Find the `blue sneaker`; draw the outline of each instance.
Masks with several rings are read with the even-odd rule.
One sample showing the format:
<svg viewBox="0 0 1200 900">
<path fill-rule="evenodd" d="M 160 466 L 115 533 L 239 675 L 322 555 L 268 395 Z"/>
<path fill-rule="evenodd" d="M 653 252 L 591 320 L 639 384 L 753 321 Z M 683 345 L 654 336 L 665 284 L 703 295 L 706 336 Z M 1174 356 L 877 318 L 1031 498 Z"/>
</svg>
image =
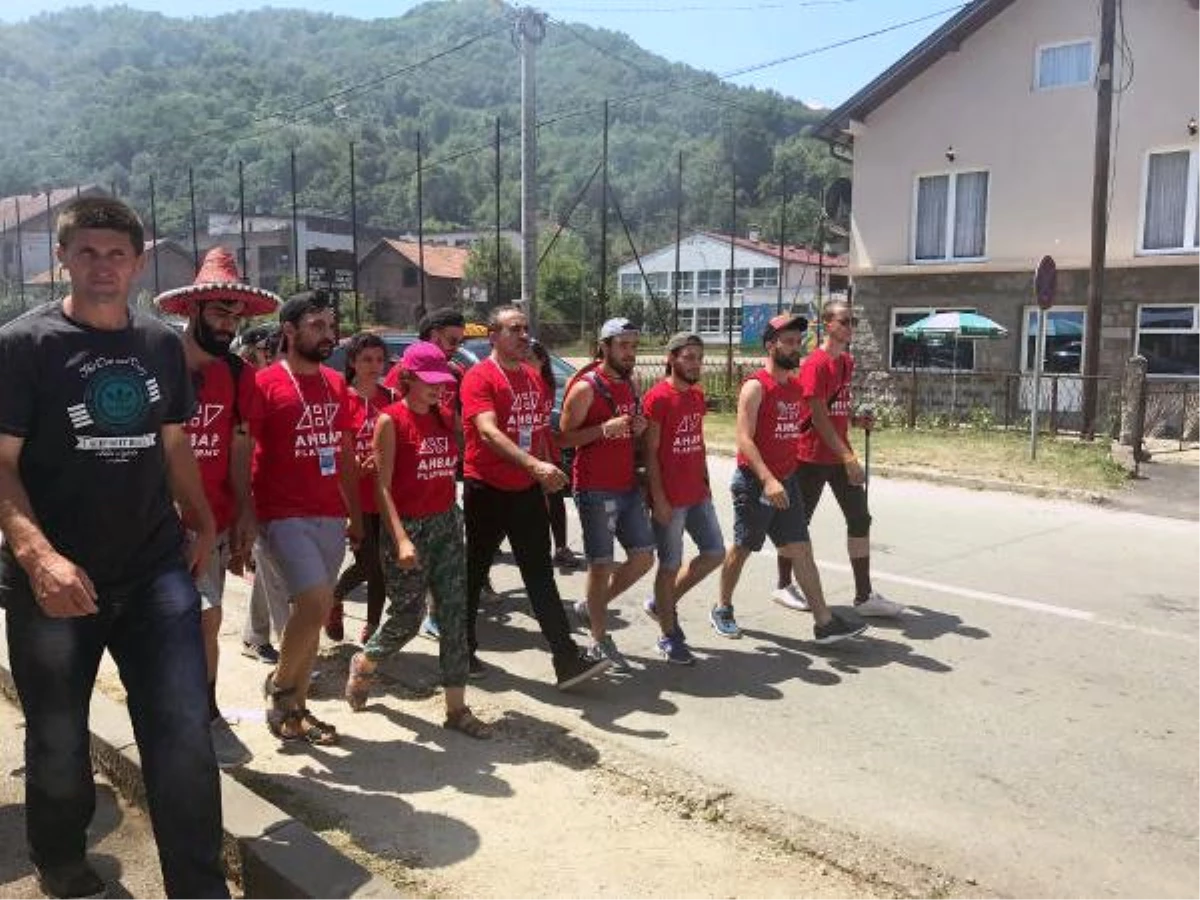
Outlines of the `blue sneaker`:
<svg viewBox="0 0 1200 900">
<path fill-rule="evenodd" d="M 710 611 L 710 622 L 714 630 L 721 636 L 729 638 L 740 638 L 741 631 L 734 617 L 734 606 L 718 606 L 713 607 Z"/>
<path fill-rule="evenodd" d="M 647 616 L 657 623 L 659 622 L 656 606 L 653 598 L 649 598 L 643 602 L 642 607 Z M 676 614 L 676 623 L 673 631 L 672 636 L 682 643 L 686 643 L 686 636 L 679 622 L 677 609 Z"/>
<path fill-rule="evenodd" d="M 679 640 L 672 636 L 665 636 L 658 639 L 657 644 L 658 652 L 671 664 L 689 666 L 695 664 L 696 660 L 690 649 L 683 640 Z"/>
</svg>

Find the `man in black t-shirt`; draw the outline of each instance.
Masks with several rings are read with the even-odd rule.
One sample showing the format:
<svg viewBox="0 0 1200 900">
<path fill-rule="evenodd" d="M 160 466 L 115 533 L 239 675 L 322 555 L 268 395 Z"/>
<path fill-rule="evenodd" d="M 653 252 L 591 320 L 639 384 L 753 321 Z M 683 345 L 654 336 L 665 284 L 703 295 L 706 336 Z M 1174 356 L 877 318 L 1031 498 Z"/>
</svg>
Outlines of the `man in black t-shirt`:
<svg viewBox="0 0 1200 900">
<path fill-rule="evenodd" d="M 101 896 L 106 886 L 86 861 L 86 833 L 96 802 L 89 750 L 88 709 L 100 658 L 107 648 L 119 667 L 140 755 L 167 896 L 228 897 L 220 859 L 222 835 L 219 783 L 207 717 L 205 659 L 200 627 L 199 597 L 188 568 L 209 555 L 216 537 L 185 427 L 194 402 L 181 342 L 167 326 L 129 309 L 129 288 L 145 264 L 143 227 L 132 210 L 112 198 L 82 198 L 70 204 L 59 217 L 57 257 L 70 275 L 71 295 L 43 305 L 0 328 L 0 522 L 5 541 L 0 557 L 0 601 L 4 606 L 12 672 L 26 719 L 25 758 L 27 838 L 42 890 L 52 897 Z M 184 560 L 181 524 L 172 497 L 196 524 L 197 538 Z"/>
</svg>

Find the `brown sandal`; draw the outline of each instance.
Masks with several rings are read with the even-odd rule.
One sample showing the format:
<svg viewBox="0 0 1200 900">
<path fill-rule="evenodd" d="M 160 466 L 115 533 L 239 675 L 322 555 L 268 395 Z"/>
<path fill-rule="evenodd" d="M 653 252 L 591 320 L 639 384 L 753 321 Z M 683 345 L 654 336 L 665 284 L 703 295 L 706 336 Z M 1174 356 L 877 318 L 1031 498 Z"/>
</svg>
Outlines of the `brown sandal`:
<svg viewBox="0 0 1200 900">
<path fill-rule="evenodd" d="M 375 672 L 364 672 L 361 667 L 366 658 L 361 653 L 357 653 L 351 658 L 348 676 L 344 691 L 344 697 L 353 711 L 361 711 L 366 706 L 370 690 L 375 681 Z"/>
<path fill-rule="evenodd" d="M 475 739 L 486 740 L 492 738 L 493 734 L 492 726 L 476 717 L 469 707 L 464 706 L 447 715 L 442 727 L 460 732 Z"/>
<path fill-rule="evenodd" d="M 287 699 L 295 693 L 295 688 L 281 689 L 275 683 L 274 678 L 275 672 L 273 671 L 267 675 L 263 685 L 263 696 L 268 705 L 265 712 L 266 724 L 271 734 L 282 741 L 289 738 L 284 732 L 284 726 L 295 710 L 287 704 Z"/>
<path fill-rule="evenodd" d="M 303 740 L 313 746 L 329 746 L 336 745 L 339 741 L 340 737 L 335 727 L 318 719 L 306 708 L 301 707 L 294 710 L 294 715 L 291 719 L 300 730 L 288 738 Z"/>
</svg>

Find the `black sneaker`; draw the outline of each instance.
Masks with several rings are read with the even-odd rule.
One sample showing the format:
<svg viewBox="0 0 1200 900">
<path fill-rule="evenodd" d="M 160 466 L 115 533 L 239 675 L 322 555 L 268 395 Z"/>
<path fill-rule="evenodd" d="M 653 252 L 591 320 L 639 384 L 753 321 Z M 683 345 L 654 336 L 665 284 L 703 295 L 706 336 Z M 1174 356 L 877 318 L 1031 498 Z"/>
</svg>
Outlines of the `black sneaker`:
<svg viewBox="0 0 1200 900">
<path fill-rule="evenodd" d="M 270 643 L 256 644 L 249 642 L 243 642 L 242 654 L 249 658 L 256 659 L 261 662 L 272 665 L 277 664 L 279 659 L 278 651 Z"/>
<path fill-rule="evenodd" d="M 40 889 L 48 898 L 95 898 L 107 896 L 107 886 L 94 869 L 85 860 L 81 859 L 68 863 L 45 867 L 37 867 L 37 878 Z"/>
<path fill-rule="evenodd" d="M 580 650 L 577 655 L 564 657 L 555 661 L 557 688 L 564 691 L 568 690 L 577 685 L 604 672 L 612 666 L 612 661 L 603 656 L 590 654 L 585 650 Z"/>
<path fill-rule="evenodd" d="M 831 610 L 831 618 L 826 624 L 814 624 L 814 637 L 817 644 L 831 644 L 860 635 L 867 630 L 868 624 L 855 612 L 848 610 L 837 608 Z"/>
<path fill-rule="evenodd" d="M 468 672 L 469 678 L 477 680 L 485 678 L 487 676 L 489 669 L 474 653 L 469 657 L 469 670 Z"/>
</svg>

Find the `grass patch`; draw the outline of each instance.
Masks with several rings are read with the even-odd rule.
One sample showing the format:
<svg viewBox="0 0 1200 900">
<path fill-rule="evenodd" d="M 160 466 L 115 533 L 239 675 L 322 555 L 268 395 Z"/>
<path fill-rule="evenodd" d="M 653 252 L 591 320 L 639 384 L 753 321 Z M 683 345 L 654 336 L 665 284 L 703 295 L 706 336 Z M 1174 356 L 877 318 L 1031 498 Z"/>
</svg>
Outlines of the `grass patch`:
<svg viewBox="0 0 1200 900">
<path fill-rule="evenodd" d="M 1029 433 L 999 430 L 879 428 L 873 433 L 871 443 L 871 464 L 954 474 L 960 476 L 1009 481 L 1049 488 L 1066 488 L 1089 491 L 1111 491 L 1127 484 L 1126 472 L 1112 459 L 1108 441 L 1084 442 L 1072 437 L 1040 437 L 1036 462 L 1029 459 Z M 735 416 L 731 413 L 710 413 L 705 419 L 706 440 L 713 450 L 731 450 L 735 443 Z M 865 443 L 862 431 L 854 431 L 851 437 L 861 459 L 864 455 Z"/>
</svg>

